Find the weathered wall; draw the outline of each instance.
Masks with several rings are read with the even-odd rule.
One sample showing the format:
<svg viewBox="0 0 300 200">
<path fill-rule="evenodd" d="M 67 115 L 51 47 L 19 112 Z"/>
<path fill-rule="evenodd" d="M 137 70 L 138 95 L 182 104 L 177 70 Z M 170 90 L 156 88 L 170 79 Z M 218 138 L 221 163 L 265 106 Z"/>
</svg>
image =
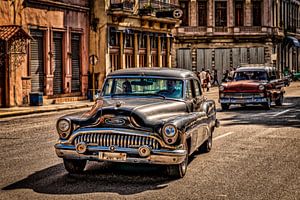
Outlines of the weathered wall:
<svg viewBox="0 0 300 200">
<path fill-rule="evenodd" d="M 0 1 L 0 25 L 21 25 L 28 33 L 30 28 L 34 29 L 38 28 L 44 30 L 45 34 L 45 77 L 45 82 L 46 86 L 45 93 L 47 95 L 51 95 L 53 91 L 53 74 L 52 76 L 53 68 L 52 69 L 53 62 L 51 57 L 52 41 L 52 37 L 51 35 L 53 31 L 61 31 L 63 34 L 63 71 L 64 75 L 63 88 L 64 93 L 71 93 L 70 85 L 72 72 L 71 63 L 71 55 L 70 57 L 71 49 L 70 43 L 71 39 L 70 36 L 72 32 L 80 33 L 82 35 L 81 40 L 81 89 L 82 95 L 87 94 L 88 75 L 88 55 L 89 47 L 88 49 L 89 25 L 89 12 L 85 9 L 77 10 L 66 8 L 67 9 L 54 7 L 56 8 L 45 9 L 42 4 L 40 6 L 37 2 L 34 6 L 23 7 L 23 0 L 10 0 L 6 1 Z M 10 86 L 11 105 L 18 105 L 22 104 L 24 95 L 28 92 L 24 84 L 28 84 L 28 81 L 23 81 L 23 86 L 21 78 L 29 75 L 27 58 L 18 69 L 15 74 L 10 74 L 17 77 L 15 79 L 11 78 L 10 80 L 11 88 Z M 74 6 L 72 5 L 88 7 L 88 0 L 65 0 L 60 3 L 71 4 L 67 6 Z M 11 83 L 14 79 L 16 83 Z M 27 91 L 22 91 L 22 88 Z M 52 2 L 56 3 L 58 2 L 54 1 Z"/>
</svg>

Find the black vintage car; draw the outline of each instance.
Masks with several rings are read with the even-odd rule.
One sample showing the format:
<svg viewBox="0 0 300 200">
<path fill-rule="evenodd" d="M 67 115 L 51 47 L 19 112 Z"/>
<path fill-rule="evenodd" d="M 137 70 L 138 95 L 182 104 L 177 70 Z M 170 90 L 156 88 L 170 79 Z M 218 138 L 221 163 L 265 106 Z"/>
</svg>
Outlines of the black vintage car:
<svg viewBox="0 0 300 200">
<path fill-rule="evenodd" d="M 170 176 L 176 178 L 183 177 L 186 173 L 189 155 L 197 151 L 209 152 L 212 147 L 212 136 L 214 129 L 220 124 L 216 118 L 215 101 L 205 99 L 202 95 L 198 78 L 193 72 L 181 69 L 157 68 L 136 68 L 116 71 L 107 76 L 101 93 L 92 109 L 82 117 L 78 118 L 65 116 L 57 120 L 57 130 L 59 137 L 57 144 L 55 144 L 56 154 L 64 160 L 64 166 L 69 173 L 78 173 L 83 171 L 88 161 L 107 161 L 114 162 L 160 164 L 167 166 L 167 171 Z"/>
</svg>

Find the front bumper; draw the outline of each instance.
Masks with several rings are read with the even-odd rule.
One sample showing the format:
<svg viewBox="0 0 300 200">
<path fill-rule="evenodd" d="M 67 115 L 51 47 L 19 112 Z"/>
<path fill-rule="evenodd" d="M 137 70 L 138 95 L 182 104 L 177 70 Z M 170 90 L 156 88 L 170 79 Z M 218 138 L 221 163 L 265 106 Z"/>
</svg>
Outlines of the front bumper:
<svg viewBox="0 0 300 200">
<path fill-rule="evenodd" d="M 267 98 L 263 97 L 255 97 L 239 98 L 233 98 L 227 97 L 225 98 L 221 98 L 219 99 L 220 103 L 233 104 L 257 104 L 266 103 L 268 102 Z"/>
<path fill-rule="evenodd" d="M 142 158 L 139 154 L 139 149 L 133 148 L 126 148 L 115 146 L 106 147 L 102 146 L 91 146 L 87 145 L 85 153 L 78 153 L 75 146 L 71 145 L 62 144 L 58 143 L 55 146 L 57 156 L 61 158 L 70 159 L 79 159 L 97 161 L 124 162 L 122 163 L 139 163 L 158 164 L 169 165 L 182 163 L 186 157 L 187 151 L 182 149 L 171 150 L 163 149 L 151 149 L 150 155 Z M 103 153 L 107 153 L 114 156 L 103 157 Z"/>
</svg>

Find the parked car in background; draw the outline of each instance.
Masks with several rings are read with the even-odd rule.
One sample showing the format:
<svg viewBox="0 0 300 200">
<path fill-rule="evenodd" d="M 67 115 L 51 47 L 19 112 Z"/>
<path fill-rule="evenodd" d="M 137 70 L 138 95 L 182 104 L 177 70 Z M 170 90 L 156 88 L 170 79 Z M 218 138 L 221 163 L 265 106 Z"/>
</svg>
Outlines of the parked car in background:
<svg viewBox="0 0 300 200">
<path fill-rule="evenodd" d="M 296 72 L 292 73 L 292 79 L 295 81 L 300 80 L 300 72 Z"/>
<path fill-rule="evenodd" d="M 232 80 L 226 83 L 222 83 L 222 84 L 219 88 L 219 101 L 223 110 L 229 109 L 230 105 L 235 104 L 243 105 L 252 104 L 261 104 L 265 109 L 270 109 L 272 101 L 278 106 L 282 105 L 284 97 L 284 80 L 280 79 L 276 70 L 274 67 L 263 66 L 245 66 L 238 68 L 235 72 Z"/>
<path fill-rule="evenodd" d="M 107 76 L 100 96 L 91 110 L 81 118 L 77 118 L 65 116 L 57 120 L 57 130 L 59 139 L 55 146 L 57 156 L 63 158 L 65 168 L 70 173 L 78 173 L 83 171 L 88 161 L 104 161 L 126 163 L 142 163 L 166 165 L 168 175 L 175 178 L 183 177 L 187 170 L 188 158 L 192 153 L 200 151 L 209 152 L 212 147 L 212 136 L 215 128 L 219 123 L 216 117 L 216 109 L 214 100 L 207 100 L 203 97 L 199 80 L 193 72 L 182 69 L 156 68 L 136 68 L 116 71 Z"/>
</svg>

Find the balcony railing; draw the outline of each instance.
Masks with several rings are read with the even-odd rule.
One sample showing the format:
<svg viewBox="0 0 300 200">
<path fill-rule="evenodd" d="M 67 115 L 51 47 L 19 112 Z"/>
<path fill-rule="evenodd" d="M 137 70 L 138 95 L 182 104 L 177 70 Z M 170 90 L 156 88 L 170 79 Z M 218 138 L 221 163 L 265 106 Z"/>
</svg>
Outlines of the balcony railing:
<svg viewBox="0 0 300 200">
<path fill-rule="evenodd" d="M 199 27 L 195 26 L 197 27 L 189 26 L 191 27 L 183 27 L 183 31 L 186 32 L 191 32 L 195 33 L 206 32 L 207 30 L 207 28 L 205 27 Z"/>
<path fill-rule="evenodd" d="M 242 26 L 240 27 L 239 28 L 239 32 L 250 33 L 261 32 L 262 30 L 261 26 Z"/>
<path fill-rule="evenodd" d="M 154 10 L 155 11 L 164 11 L 173 10 L 179 8 L 180 8 L 179 5 L 167 3 L 163 2 L 159 0 L 140 0 L 139 3 L 139 9 L 145 9 L 150 8 Z"/>
<path fill-rule="evenodd" d="M 215 27 L 214 30 L 214 32 L 228 32 L 228 27 Z"/>
<path fill-rule="evenodd" d="M 115 9 L 122 10 L 132 10 L 134 6 L 134 0 L 110 0 L 110 9 L 115 10 Z"/>
</svg>

